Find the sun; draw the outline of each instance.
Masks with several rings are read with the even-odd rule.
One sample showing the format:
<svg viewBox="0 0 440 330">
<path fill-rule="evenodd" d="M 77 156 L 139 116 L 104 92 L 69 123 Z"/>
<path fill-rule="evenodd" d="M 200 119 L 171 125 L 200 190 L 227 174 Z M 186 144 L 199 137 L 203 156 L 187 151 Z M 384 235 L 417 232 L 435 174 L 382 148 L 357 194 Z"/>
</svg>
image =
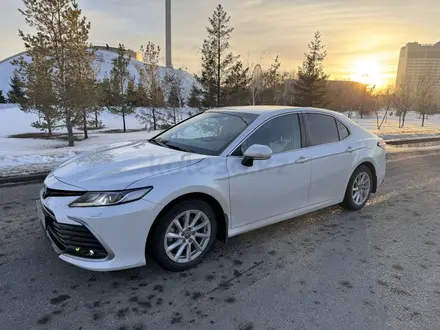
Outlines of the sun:
<svg viewBox="0 0 440 330">
<path fill-rule="evenodd" d="M 351 80 L 360 82 L 364 84 L 371 85 L 371 86 L 376 85 L 376 87 L 382 87 L 387 83 L 383 76 L 380 66 L 377 61 L 370 59 L 359 59 L 361 60 L 354 61 L 352 67 L 350 71 L 352 72 L 350 76 Z"/>
</svg>

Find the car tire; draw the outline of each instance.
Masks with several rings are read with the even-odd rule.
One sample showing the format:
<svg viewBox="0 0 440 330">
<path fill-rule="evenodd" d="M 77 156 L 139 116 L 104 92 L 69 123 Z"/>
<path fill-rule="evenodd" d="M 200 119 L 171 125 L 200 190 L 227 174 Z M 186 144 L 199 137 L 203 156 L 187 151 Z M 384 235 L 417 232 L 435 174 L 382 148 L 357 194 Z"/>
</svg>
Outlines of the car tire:
<svg viewBox="0 0 440 330">
<path fill-rule="evenodd" d="M 155 229 L 152 239 L 151 250 L 152 255 L 159 265 L 168 270 L 176 272 L 185 270 L 191 268 L 200 263 L 212 246 L 216 237 L 218 225 L 215 213 L 213 209 L 209 204 L 202 200 L 190 199 L 181 202 L 173 206 L 163 215 Z M 209 223 L 199 229 L 198 228 L 208 221 Z M 186 224 L 186 217 L 189 212 L 189 219 Z M 175 220 L 180 224 L 180 230 Z M 182 248 L 181 254 L 177 256 Z M 173 248 L 170 252 L 167 250 Z M 196 221 L 193 225 L 192 221 Z M 190 252 L 188 254 L 188 247 Z"/>
<path fill-rule="evenodd" d="M 355 211 L 359 210 L 363 208 L 367 202 L 370 196 L 373 186 L 373 178 L 370 170 L 367 166 L 363 165 L 357 168 L 352 175 L 349 181 L 347 186 L 343 203 L 341 205 L 345 208 L 349 210 Z M 355 194 L 358 190 L 359 194 Z"/>
</svg>

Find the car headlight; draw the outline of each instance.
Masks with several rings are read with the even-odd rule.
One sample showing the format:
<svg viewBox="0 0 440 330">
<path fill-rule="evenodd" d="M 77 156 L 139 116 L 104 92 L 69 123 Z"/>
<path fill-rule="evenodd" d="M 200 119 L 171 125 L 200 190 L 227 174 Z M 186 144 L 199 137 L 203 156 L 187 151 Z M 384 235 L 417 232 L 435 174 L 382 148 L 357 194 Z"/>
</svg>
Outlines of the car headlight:
<svg viewBox="0 0 440 330">
<path fill-rule="evenodd" d="M 110 192 L 88 192 L 83 195 L 68 205 L 71 207 L 87 207 L 108 206 L 121 204 L 131 202 L 138 200 L 142 198 L 149 192 L 154 188 L 152 187 L 149 187 L 140 189 Z"/>
</svg>

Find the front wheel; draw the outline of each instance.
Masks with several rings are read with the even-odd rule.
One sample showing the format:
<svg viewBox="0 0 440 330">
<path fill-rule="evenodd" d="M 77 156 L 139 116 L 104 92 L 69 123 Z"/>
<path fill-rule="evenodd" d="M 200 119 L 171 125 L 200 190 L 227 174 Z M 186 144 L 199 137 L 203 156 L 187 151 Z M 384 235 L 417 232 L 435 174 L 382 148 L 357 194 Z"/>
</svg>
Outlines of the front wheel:
<svg viewBox="0 0 440 330">
<path fill-rule="evenodd" d="M 210 205 L 203 201 L 199 200 L 187 200 L 173 206 L 161 219 L 155 231 L 152 244 L 152 252 L 159 265 L 168 270 L 173 271 L 182 271 L 191 268 L 200 262 L 204 257 L 211 247 L 215 239 L 217 231 L 217 223 L 215 213 Z"/>
<path fill-rule="evenodd" d="M 362 165 L 355 170 L 350 179 L 347 188 L 342 206 L 347 209 L 355 211 L 359 210 L 364 207 L 367 202 L 372 190 L 373 180 L 372 175 L 370 169 L 366 166 Z"/>
</svg>

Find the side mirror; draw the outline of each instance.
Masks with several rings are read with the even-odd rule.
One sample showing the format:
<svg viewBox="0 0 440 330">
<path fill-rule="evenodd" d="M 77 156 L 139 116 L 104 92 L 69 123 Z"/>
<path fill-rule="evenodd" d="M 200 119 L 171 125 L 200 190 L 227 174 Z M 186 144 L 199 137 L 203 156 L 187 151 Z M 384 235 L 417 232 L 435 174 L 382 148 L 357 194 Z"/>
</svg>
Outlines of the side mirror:
<svg viewBox="0 0 440 330">
<path fill-rule="evenodd" d="M 244 153 L 244 157 L 241 163 L 245 166 L 252 166 L 254 160 L 266 160 L 271 158 L 272 154 L 272 149 L 266 145 L 254 144 L 249 147 Z"/>
</svg>

